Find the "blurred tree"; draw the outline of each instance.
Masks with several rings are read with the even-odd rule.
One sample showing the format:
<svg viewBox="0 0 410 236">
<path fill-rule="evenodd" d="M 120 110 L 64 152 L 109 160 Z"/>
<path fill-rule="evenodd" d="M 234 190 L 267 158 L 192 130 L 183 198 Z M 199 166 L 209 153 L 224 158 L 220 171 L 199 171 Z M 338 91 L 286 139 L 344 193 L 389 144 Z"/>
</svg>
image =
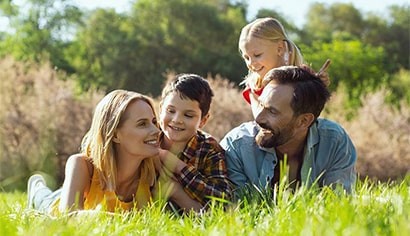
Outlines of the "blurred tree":
<svg viewBox="0 0 410 236">
<path fill-rule="evenodd" d="M 114 12 L 101 9 L 93 13 L 84 28 L 80 29 L 77 35 L 78 44 L 71 48 L 69 53 L 75 67 L 78 71 L 83 89 L 91 86 L 100 87 L 110 90 L 114 88 L 127 88 L 154 95 L 159 95 L 166 73 L 172 71 L 179 73 L 187 72 L 200 74 L 205 77 L 209 74 L 214 75 L 218 74 L 239 82 L 246 73 L 246 68 L 243 64 L 237 50 L 237 40 L 240 28 L 245 24 L 243 4 L 232 5 L 226 0 L 204 2 L 199 0 L 138 0 L 134 5 L 129 15 L 119 15 Z"/>
<path fill-rule="evenodd" d="M 9 17 L 13 17 L 17 15 L 18 13 L 18 9 L 16 5 L 12 3 L 12 0 L 2 0 L 0 3 L 0 12 L 1 12 L 3 16 Z"/>
<path fill-rule="evenodd" d="M 160 89 L 157 85 L 161 85 L 166 71 L 197 73 L 203 76 L 219 74 L 232 80 L 240 82 L 246 73 L 246 69 L 239 56 L 237 46 L 237 40 L 240 28 L 246 23 L 242 5 L 230 5 L 227 0 L 205 2 L 198 0 L 141 0 L 136 2 L 132 16 L 134 38 L 138 38 L 142 48 L 141 55 L 145 59 L 138 61 L 142 67 L 150 69 L 143 71 L 142 76 L 151 81 L 152 87 L 148 90 L 154 94 L 159 94 Z"/>
<path fill-rule="evenodd" d="M 392 75 L 392 79 L 389 80 L 389 84 L 388 88 L 390 88 L 390 93 L 387 99 L 391 103 L 397 105 L 401 105 L 400 102 L 403 101 L 410 105 L 410 71 L 401 68 L 399 72 Z"/>
<path fill-rule="evenodd" d="M 4 32 L 0 33 L 0 57 L 12 53 L 17 59 L 38 61 L 50 60 L 53 66 L 75 74 L 83 90 L 93 87 L 109 90 L 116 88 L 125 88 L 158 95 L 166 73 L 172 71 L 176 73 L 189 72 L 205 76 L 218 74 L 238 84 L 246 73 L 246 68 L 238 52 L 237 45 L 240 30 L 246 23 L 247 1 L 213 0 L 206 1 L 194 0 L 139 0 L 134 2 L 131 10 L 120 15 L 113 10 L 99 9 L 86 14 L 72 4 L 70 0 L 26 0 L 24 4 L 17 6 L 10 0 L 5 0 L 0 3 L 0 11 L 10 19 L 13 33 Z M 389 85 L 395 84 L 393 75 L 401 68 L 409 69 L 409 45 L 410 29 L 408 4 L 403 7 L 393 6 L 389 8 L 390 16 L 386 19 L 370 13 L 365 19 L 352 4 L 330 4 L 316 3 L 311 6 L 306 25 L 301 31 L 281 14 L 273 10 L 261 9 L 256 17 L 272 16 L 281 20 L 291 38 L 301 47 L 306 58 L 322 62 L 328 54 L 335 61 L 340 55 L 330 51 L 316 51 L 339 45 L 347 46 L 338 49 L 343 58 L 349 53 L 352 61 L 357 61 L 370 59 L 369 63 L 377 59 L 380 75 L 388 74 Z M 346 71 L 336 71 L 333 64 L 332 71 L 337 75 L 332 86 L 337 86 L 340 80 L 359 91 L 363 91 L 365 84 L 355 84 L 353 77 L 338 77 Z M 368 71 L 372 65 L 352 63 L 357 70 Z M 351 48 L 352 42 L 360 42 L 361 50 Z M 362 50 L 376 50 L 371 52 L 362 52 Z M 375 87 L 370 83 L 369 89 Z"/>
<path fill-rule="evenodd" d="M 270 17 L 276 18 L 277 19 L 281 22 L 285 29 L 287 34 L 291 37 L 293 41 L 296 41 L 301 33 L 301 30 L 298 29 L 296 25 L 292 22 L 292 20 L 288 18 L 282 13 L 272 9 L 263 8 L 258 11 L 258 12 L 255 18 Z"/>
<path fill-rule="evenodd" d="M 342 85 L 346 88 L 350 105 L 356 108 L 360 105 L 360 98 L 362 95 L 375 90 L 380 87 L 387 84 L 386 80 L 387 76 L 383 65 L 384 51 L 383 47 L 374 47 L 364 44 L 358 40 L 345 41 L 336 39 L 329 43 L 315 42 L 310 46 L 303 46 L 306 61 L 315 69 L 318 70 L 327 58 L 331 59 L 332 63 L 329 69 L 331 84 L 331 89 L 334 90 L 340 85 Z"/>
<path fill-rule="evenodd" d="M 389 73 L 395 73 L 401 68 L 410 70 L 410 17 L 410 6 L 409 4 L 401 6 L 393 5 L 388 8 L 389 15 L 387 19 L 385 19 L 373 14 L 369 14 L 366 21 L 366 27 L 363 37 L 364 42 L 376 46 L 380 46 L 384 48 L 387 56 L 385 60 L 386 65 L 388 65 L 387 69 Z"/>
<path fill-rule="evenodd" d="M 398 52 L 397 65 L 398 70 L 401 67 L 410 70 L 410 4 L 400 6 L 390 6 L 390 16 L 393 20 L 390 28 L 390 32 L 387 33 L 392 36 L 391 41 L 397 42 L 397 45 L 393 45 L 387 48 L 386 50 L 389 55 L 393 54 Z"/>
<path fill-rule="evenodd" d="M 314 41 L 330 42 L 333 38 L 334 35 L 338 35 L 342 33 L 346 36 L 350 35 L 351 39 L 355 39 L 360 38 L 363 28 L 364 23 L 360 11 L 355 8 L 351 3 L 347 4 L 343 3 L 336 3 L 329 5 L 322 3 L 312 3 L 307 14 L 307 20 L 303 30 L 304 42 L 309 45 Z"/>
<path fill-rule="evenodd" d="M 328 5 L 320 3 L 311 4 L 308 14 L 308 19 L 300 38 L 306 46 L 304 48 L 304 56 L 318 67 L 328 57 L 334 60 L 330 70 L 333 90 L 339 85 L 344 85 L 349 94 L 350 104 L 356 107 L 360 104 L 359 96 L 373 90 L 381 85 L 386 85 L 396 96 L 390 96 L 390 102 L 397 103 L 394 99 L 401 99 L 407 96 L 398 84 L 403 84 L 402 77 L 396 75 L 400 68 L 409 70 L 410 64 L 409 60 L 410 46 L 410 18 L 409 5 L 389 7 L 389 15 L 387 19 L 374 13 L 369 13 L 364 17 L 350 4 L 336 4 Z"/>
<path fill-rule="evenodd" d="M 136 39 L 130 38 L 128 34 L 129 28 L 129 21 L 127 17 L 117 13 L 112 9 L 97 9 L 91 14 L 84 27 L 78 31 L 75 42 L 65 50 L 65 55 L 72 64 L 75 69 L 81 88 L 85 90 L 91 87 L 106 90 L 110 90 L 118 88 L 127 88 L 127 79 L 135 77 L 132 73 L 136 70 L 143 70 L 143 68 L 135 68 L 136 61 L 143 59 L 137 57 L 137 53 L 139 46 Z"/>
<path fill-rule="evenodd" d="M 403 6 L 393 5 L 388 8 L 388 14 L 387 19 L 374 13 L 368 13 L 365 17 L 351 4 L 336 3 L 329 6 L 322 3 L 313 3 L 308 12 L 308 20 L 301 34 L 304 44 L 310 45 L 315 41 L 331 42 L 336 36 L 339 40 L 342 36 L 344 40 L 360 40 L 365 44 L 369 44 L 376 47 L 383 47 L 386 52 L 386 58 L 384 58 L 385 68 L 389 73 L 395 73 L 401 68 L 410 69 L 409 55 L 410 51 L 410 9 L 409 4 L 404 4 Z"/>
<path fill-rule="evenodd" d="M 18 59 L 25 60 L 32 60 L 38 62 L 42 60 L 50 60 L 54 66 L 69 72 L 73 72 L 73 68 L 71 67 L 69 62 L 65 60 L 62 49 L 68 46 L 69 40 L 65 37 L 71 33 L 69 32 L 74 30 L 76 25 L 81 23 L 82 12 L 75 6 L 71 4 L 69 0 L 27 0 L 19 7 L 8 0 L 1 3 L 1 10 L 4 15 L 8 17 L 11 25 L 15 32 L 12 34 L 6 34 L 0 44 L 0 56 L 11 54 Z"/>
</svg>

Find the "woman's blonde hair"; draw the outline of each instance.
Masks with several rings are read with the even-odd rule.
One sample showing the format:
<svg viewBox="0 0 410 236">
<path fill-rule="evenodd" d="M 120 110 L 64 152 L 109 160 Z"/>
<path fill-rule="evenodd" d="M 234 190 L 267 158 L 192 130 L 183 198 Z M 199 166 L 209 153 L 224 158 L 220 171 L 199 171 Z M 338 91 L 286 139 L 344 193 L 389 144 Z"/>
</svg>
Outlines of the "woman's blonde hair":
<svg viewBox="0 0 410 236">
<path fill-rule="evenodd" d="M 115 190 L 117 182 L 116 150 L 113 142 L 113 138 L 116 130 L 125 120 L 123 116 L 127 108 L 133 101 L 140 100 L 144 101 L 151 107 L 155 117 L 157 117 L 152 100 L 146 96 L 135 92 L 123 90 L 114 90 L 105 96 L 97 105 L 95 109 L 90 129 L 83 138 L 81 147 L 81 151 L 92 161 L 94 169 L 98 173 L 101 185 L 103 189 L 111 190 Z M 140 171 L 140 180 L 151 185 L 155 182 L 156 174 L 154 164 L 152 158 L 146 158 L 141 162 Z"/>
<path fill-rule="evenodd" d="M 288 65 L 301 66 L 304 62 L 303 57 L 300 51 L 296 45 L 291 41 L 287 35 L 283 26 L 277 19 L 270 17 L 264 18 L 259 18 L 248 24 L 242 29 L 239 39 L 238 46 L 239 46 L 245 42 L 249 41 L 250 37 L 254 37 L 269 40 L 275 42 L 284 41 L 287 46 L 288 50 Z M 251 79 L 263 80 L 255 72 L 249 71 L 249 73 L 245 80 L 253 80 Z"/>
</svg>

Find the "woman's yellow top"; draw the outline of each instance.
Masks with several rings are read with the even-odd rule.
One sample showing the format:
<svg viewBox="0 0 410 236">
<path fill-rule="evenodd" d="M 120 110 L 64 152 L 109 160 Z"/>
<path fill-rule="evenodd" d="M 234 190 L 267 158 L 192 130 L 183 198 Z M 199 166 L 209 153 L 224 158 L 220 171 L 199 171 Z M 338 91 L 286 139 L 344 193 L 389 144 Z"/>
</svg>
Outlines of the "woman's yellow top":
<svg viewBox="0 0 410 236">
<path fill-rule="evenodd" d="M 138 185 L 136 193 L 132 202 L 125 202 L 120 200 L 114 191 L 107 191 L 102 189 L 99 178 L 95 171 L 93 171 L 93 174 L 90 187 L 89 192 L 84 194 L 84 210 L 102 209 L 110 212 L 121 211 L 127 211 L 135 208 L 139 209 L 147 205 L 151 199 L 151 191 L 150 187 L 148 183 L 140 182 Z M 55 215 L 60 214 L 59 209 L 60 197 L 50 206 L 50 214 Z"/>
</svg>

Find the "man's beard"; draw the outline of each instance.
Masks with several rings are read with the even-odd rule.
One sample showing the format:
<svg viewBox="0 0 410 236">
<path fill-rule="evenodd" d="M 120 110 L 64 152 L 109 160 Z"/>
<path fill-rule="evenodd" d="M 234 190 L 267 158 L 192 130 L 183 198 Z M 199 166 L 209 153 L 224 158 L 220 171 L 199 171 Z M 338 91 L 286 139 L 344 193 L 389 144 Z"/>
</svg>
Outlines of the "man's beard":
<svg viewBox="0 0 410 236">
<path fill-rule="evenodd" d="M 266 148 L 271 148 L 276 147 L 276 143 L 273 131 L 265 129 L 260 129 L 255 138 L 256 144 L 257 144 L 261 147 Z"/>
<path fill-rule="evenodd" d="M 259 126 L 262 126 L 255 137 L 256 145 L 257 143 L 260 147 L 267 148 L 275 148 L 286 143 L 292 138 L 294 131 L 294 123 L 292 119 L 284 128 L 274 130 L 267 126 L 262 124 Z"/>
</svg>

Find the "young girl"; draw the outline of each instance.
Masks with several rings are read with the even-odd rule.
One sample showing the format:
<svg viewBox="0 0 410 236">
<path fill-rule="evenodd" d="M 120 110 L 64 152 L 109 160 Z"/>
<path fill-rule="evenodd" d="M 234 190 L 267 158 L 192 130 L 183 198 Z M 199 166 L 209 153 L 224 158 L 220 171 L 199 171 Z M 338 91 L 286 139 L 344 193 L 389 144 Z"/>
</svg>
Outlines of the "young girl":
<svg viewBox="0 0 410 236">
<path fill-rule="evenodd" d="M 154 164 L 154 157 L 158 157 L 159 151 L 158 138 L 159 132 L 156 115 L 151 99 L 138 93 L 122 90 L 115 90 L 104 97 L 96 107 L 90 129 L 84 137 L 81 146 L 81 153 L 69 157 L 66 166 L 64 183 L 61 189 L 53 192 L 46 186 L 42 175 L 33 175 L 28 182 L 28 207 L 55 215 L 67 211 L 96 209 L 101 207 L 110 212 L 140 208 L 148 204 L 152 196 L 151 191 L 156 181 L 157 174 Z"/>
<path fill-rule="evenodd" d="M 259 18 L 245 26 L 242 30 L 239 39 L 239 50 L 249 70 L 248 74 L 243 82 L 246 86 L 243 95 L 246 101 L 251 104 L 253 114 L 257 113 L 257 96 L 261 94 L 263 87 L 267 84 L 263 80 L 264 77 L 269 70 L 282 66 L 291 65 L 300 66 L 304 64 L 303 56 L 295 44 L 288 37 L 282 24 L 276 19 L 269 17 L 265 18 Z M 328 61 L 318 74 L 321 79 L 328 85 L 329 81 L 326 70 L 329 63 Z"/>
<path fill-rule="evenodd" d="M 299 65 L 303 64 L 303 58 L 299 50 L 293 42 L 288 37 L 281 23 L 277 20 L 273 18 L 268 17 L 266 18 L 259 18 L 245 26 L 241 31 L 238 44 L 240 52 L 249 70 L 249 74 L 244 81 L 249 90 L 244 91 L 259 91 L 262 87 L 262 80 L 265 75 L 270 69 L 286 65 Z M 251 102 L 248 92 L 244 94 L 246 101 Z"/>
</svg>

